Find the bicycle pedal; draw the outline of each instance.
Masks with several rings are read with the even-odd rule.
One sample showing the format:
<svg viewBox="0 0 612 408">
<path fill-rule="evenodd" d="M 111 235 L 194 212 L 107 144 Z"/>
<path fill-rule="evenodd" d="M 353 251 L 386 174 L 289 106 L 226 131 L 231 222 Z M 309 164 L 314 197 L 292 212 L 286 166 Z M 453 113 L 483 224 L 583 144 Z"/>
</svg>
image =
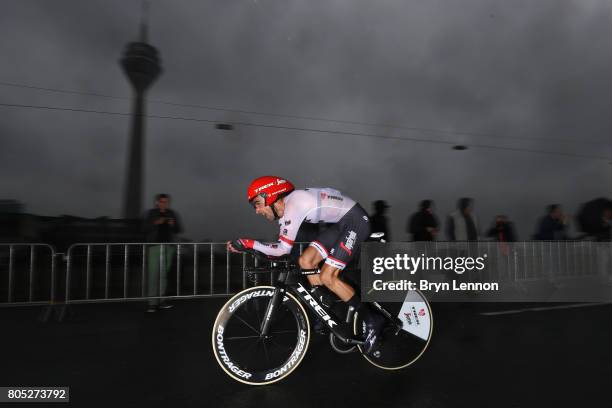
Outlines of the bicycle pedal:
<svg viewBox="0 0 612 408">
<path fill-rule="evenodd" d="M 340 354 L 349 354 L 358 351 L 356 344 L 347 344 L 343 342 L 339 339 L 331 332 L 329 336 L 329 341 L 331 346 L 333 350 Z"/>
</svg>

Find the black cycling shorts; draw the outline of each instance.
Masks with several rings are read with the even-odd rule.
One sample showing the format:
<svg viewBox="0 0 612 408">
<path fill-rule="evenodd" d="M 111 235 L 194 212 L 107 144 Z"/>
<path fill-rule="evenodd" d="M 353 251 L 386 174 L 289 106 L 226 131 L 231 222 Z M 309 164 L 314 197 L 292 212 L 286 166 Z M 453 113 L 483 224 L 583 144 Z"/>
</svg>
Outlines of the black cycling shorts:
<svg viewBox="0 0 612 408">
<path fill-rule="evenodd" d="M 370 236 L 370 227 L 369 218 L 366 212 L 359 204 L 355 204 L 339 221 L 331 226 L 318 236 L 310 245 L 316 249 L 321 255 L 325 261 L 325 263 L 342 270 L 359 250 L 361 242 L 365 241 Z"/>
</svg>

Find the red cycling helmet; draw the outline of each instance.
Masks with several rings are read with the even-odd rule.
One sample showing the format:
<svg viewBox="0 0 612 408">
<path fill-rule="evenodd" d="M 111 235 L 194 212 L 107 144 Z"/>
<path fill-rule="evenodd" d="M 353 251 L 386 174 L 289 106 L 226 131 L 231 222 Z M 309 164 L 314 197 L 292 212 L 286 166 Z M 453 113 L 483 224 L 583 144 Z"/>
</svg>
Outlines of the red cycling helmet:
<svg viewBox="0 0 612 408">
<path fill-rule="evenodd" d="M 295 188 L 291 182 L 276 176 L 262 176 L 252 181 L 248 187 L 247 194 L 248 201 L 250 202 L 259 195 L 260 195 L 264 198 L 266 206 L 270 206 L 278 199 L 279 195 L 293 191 Z"/>
</svg>

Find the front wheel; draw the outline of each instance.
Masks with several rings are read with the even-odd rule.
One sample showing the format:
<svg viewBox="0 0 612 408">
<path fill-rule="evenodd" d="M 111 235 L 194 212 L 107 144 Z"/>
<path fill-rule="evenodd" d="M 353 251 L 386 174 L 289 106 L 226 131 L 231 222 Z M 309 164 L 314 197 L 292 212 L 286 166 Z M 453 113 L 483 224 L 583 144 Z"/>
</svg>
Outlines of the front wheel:
<svg viewBox="0 0 612 408">
<path fill-rule="evenodd" d="M 410 291 L 403 303 L 385 303 L 379 304 L 397 321 L 397 325 L 390 323 L 385 326 L 382 333 L 382 337 L 377 346 L 370 354 L 365 355 L 360 345 L 359 349 L 366 360 L 379 368 L 390 370 L 397 370 L 411 365 L 422 355 L 429 344 L 433 328 L 433 319 L 430 305 L 424 296 L 418 291 Z M 355 314 L 354 323 L 354 332 L 357 337 L 362 334 L 365 323 L 359 314 Z"/>
<path fill-rule="evenodd" d="M 213 326 L 212 339 L 213 351 L 218 363 L 229 376 L 240 382 L 252 385 L 264 385 L 278 381 L 287 376 L 299 365 L 307 351 L 310 335 L 310 327 L 306 311 L 292 294 L 285 292 L 281 303 L 273 312 L 268 336 L 261 336 L 261 328 L 265 313 L 276 289 L 272 286 L 258 286 L 244 290 L 231 298 L 220 310 Z"/>
</svg>

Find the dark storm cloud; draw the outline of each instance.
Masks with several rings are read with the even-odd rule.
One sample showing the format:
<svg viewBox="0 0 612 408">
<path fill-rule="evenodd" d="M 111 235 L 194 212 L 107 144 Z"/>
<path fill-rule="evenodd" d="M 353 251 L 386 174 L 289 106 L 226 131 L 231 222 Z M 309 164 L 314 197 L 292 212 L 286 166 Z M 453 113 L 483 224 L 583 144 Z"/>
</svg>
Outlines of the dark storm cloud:
<svg viewBox="0 0 612 408">
<path fill-rule="evenodd" d="M 609 145 L 513 139 L 509 136 L 606 142 L 612 124 L 608 114 L 611 55 L 607 42 L 611 35 L 609 3 L 602 1 L 494 1 L 490 0 L 442 1 L 194 1 L 152 1 L 149 39 L 161 52 L 164 71 L 149 93 L 150 99 L 242 109 L 481 133 L 490 137 L 441 134 L 214 111 L 149 103 L 148 112 L 154 115 L 206 118 L 226 122 L 250 122 L 422 138 L 532 149 L 612 156 Z M 482 223 L 486 224 L 495 213 L 506 213 L 518 221 L 521 237 L 528 238 L 543 207 L 550 202 L 562 202 L 571 210 L 593 196 L 610 195 L 608 162 L 476 148 L 461 152 L 450 150 L 450 146 L 236 125 L 234 132 L 216 131 L 211 123 L 152 119 L 148 120 L 146 204 L 155 192 L 172 192 L 175 205 L 184 215 L 191 237 L 225 239 L 246 230 L 258 235 L 272 234 L 264 221 L 254 219 L 243 199 L 247 180 L 261 174 L 281 174 L 301 186 L 334 186 L 366 204 L 380 197 L 390 202 L 396 238 L 401 238 L 405 219 L 421 198 L 435 198 L 440 215 L 453 209 L 458 196 L 475 196 Z M 129 124 L 128 117 L 62 112 L 46 112 L 0 107 L 0 124 L 3 197 L 22 199 L 33 213 L 119 216 Z M 137 38 L 140 1 L 53 1 L 3 1 L 0 14 L 0 81 L 22 83 L 129 97 L 131 91 L 117 63 L 126 43 Z M 121 112 L 130 111 L 130 101 L 48 93 L 0 86 L 0 102 L 74 107 Z"/>
</svg>

